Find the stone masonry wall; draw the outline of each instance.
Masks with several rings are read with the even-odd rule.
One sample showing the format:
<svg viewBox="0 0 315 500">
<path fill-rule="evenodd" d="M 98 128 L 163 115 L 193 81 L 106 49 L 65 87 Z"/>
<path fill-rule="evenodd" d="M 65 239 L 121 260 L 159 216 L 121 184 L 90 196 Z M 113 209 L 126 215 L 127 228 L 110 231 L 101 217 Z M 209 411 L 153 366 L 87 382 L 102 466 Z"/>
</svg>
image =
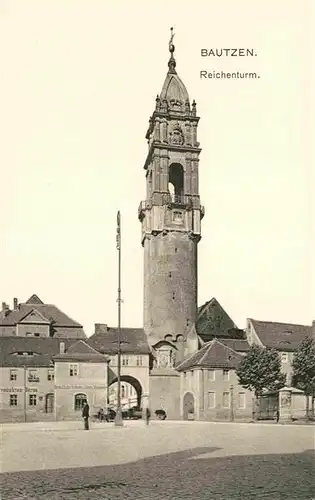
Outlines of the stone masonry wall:
<svg viewBox="0 0 315 500">
<path fill-rule="evenodd" d="M 171 232 L 164 235 L 162 233 L 145 240 L 144 247 L 144 328 L 151 345 L 164 338 L 168 334 L 175 336 L 179 334 L 183 335 L 186 330 L 195 322 L 196 316 L 197 292 L 197 243 L 189 238 L 186 233 L 176 232 Z"/>
</svg>

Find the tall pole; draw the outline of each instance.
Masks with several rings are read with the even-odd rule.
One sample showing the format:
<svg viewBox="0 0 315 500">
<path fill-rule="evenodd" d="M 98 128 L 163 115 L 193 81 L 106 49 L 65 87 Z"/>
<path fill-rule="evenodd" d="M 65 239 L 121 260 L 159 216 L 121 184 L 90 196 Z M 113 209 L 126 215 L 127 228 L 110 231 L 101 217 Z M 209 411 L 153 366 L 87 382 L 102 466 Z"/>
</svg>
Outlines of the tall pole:
<svg viewBox="0 0 315 500">
<path fill-rule="evenodd" d="M 118 211 L 117 216 L 117 226 L 116 245 L 118 252 L 118 297 L 117 301 L 118 305 L 118 336 L 117 341 L 118 347 L 117 352 L 118 356 L 118 365 L 117 382 L 118 386 L 117 397 L 117 407 L 115 419 L 115 426 L 123 426 L 122 412 L 121 405 L 121 222 L 120 211 Z"/>
<path fill-rule="evenodd" d="M 27 420 L 27 415 L 26 404 L 27 400 L 26 387 L 26 367 L 24 364 L 23 368 L 24 374 L 23 372 L 24 382 L 24 415 L 24 422 L 28 421 Z"/>
</svg>

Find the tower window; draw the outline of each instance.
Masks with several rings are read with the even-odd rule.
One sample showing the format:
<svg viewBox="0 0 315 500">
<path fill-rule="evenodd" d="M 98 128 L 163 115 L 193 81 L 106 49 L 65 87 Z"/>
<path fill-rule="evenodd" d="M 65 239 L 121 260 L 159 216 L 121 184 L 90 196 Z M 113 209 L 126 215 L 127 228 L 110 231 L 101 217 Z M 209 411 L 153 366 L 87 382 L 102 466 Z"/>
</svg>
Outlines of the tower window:
<svg viewBox="0 0 315 500">
<path fill-rule="evenodd" d="M 175 252 L 176 254 L 178 249 L 176 248 L 175 248 Z"/>
<path fill-rule="evenodd" d="M 169 169 L 169 189 L 171 196 L 175 202 L 182 202 L 184 191 L 184 171 L 182 165 L 178 164 L 172 164 Z"/>
<path fill-rule="evenodd" d="M 171 271 L 170 273 L 169 271 L 169 277 L 173 276 L 172 275 Z"/>
</svg>

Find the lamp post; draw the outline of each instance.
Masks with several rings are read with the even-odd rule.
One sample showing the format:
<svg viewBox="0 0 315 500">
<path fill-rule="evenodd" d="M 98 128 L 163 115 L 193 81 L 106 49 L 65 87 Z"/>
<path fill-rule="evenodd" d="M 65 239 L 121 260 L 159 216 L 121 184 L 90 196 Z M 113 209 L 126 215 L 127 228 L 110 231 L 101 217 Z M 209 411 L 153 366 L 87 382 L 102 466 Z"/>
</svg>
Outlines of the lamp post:
<svg viewBox="0 0 315 500">
<path fill-rule="evenodd" d="M 117 213 L 117 226 L 116 243 L 116 247 L 118 251 L 118 296 L 117 300 L 118 306 L 118 336 L 117 340 L 118 348 L 117 347 L 118 362 L 117 385 L 118 383 L 117 400 L 117 407 L 115 419 L 115 426 L 123 426 L 122 412 L 121 403 L 121 301 L 122 303 L 121 296 L 121 223 L 120 210 Z"/>
</svg>

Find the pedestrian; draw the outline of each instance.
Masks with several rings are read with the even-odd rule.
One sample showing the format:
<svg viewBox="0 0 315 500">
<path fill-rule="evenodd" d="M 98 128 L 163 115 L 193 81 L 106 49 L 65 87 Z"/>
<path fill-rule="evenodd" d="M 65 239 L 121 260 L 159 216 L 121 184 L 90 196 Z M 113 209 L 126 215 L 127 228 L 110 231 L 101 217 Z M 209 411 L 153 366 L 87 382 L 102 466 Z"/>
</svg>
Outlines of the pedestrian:
<svg viewBox="0 0 315 500">
<path fill-rule="evenodd" d="M 279 409 L 277 409 L 276 414 L 276 422 L 278 423 L 279 422 L 279 418 L 280 414 L 279 413 Z"/>
<path fill-rule="evenodd" d="M 105 416 L 103 408 L 100 408 L 99 412 L 98 413 L 98 418 L 101 423 L 104 419 L 105 421 Z"/>
<path fill-rule="evenodd" d="M 149 408 L 146 408 L 145 413 L 146 425 L 149 425 L 150 418 L 151 414 Z"/>
<path fill-rule="evenodd" d="M 83 407 L 82 416 L 84 420 L 84 430 L 89 430 L 89 406 L 87 401 Z"/>
</svg>

